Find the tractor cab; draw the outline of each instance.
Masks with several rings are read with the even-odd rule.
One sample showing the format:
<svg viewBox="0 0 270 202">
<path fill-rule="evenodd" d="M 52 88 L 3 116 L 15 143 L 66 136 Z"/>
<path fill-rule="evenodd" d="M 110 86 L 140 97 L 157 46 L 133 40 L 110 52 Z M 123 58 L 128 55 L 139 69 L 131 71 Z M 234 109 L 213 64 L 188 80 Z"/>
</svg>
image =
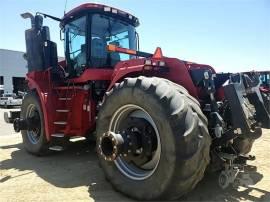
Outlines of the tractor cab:
<svg viewBox="0 0 270 202">
<path fill-rule="evenodd" d="M 60 25 L 64 34 L 65 54 L 68 70 L 70 77 L 78 77 L 83 73 L 85 69 L 92 68 L 112 68 L 120 61 L 132 59 L 134 56 L 128 54 L 116 52 L 110 52 L 106 49 L 108 45 L 114 45 L 118 47 L 135 50 L 137 50 L 137 46 L 138 40 L 135 28 L 139 23 L 137 18 L 123 11 L 107 6 L 96 4 L 84 4 L 67 13 L 62 20 Z"/>
<path fill-rule="evenodd" d="M 43 71 L 50 68 L 57 69 L 58 63 L 57 46 L 50 38 L 50 32 L 49 27 L 43 25 L 43 17 L 47 17 L 60 22 L 61 31 L 64 33 L 64 41 L 66 64 L 61 63 L 61 65 L 66 66 L 66 70 L 70 78 L 79 77 L 87 68 L 98 69 L 113 69 L 116 64 L 120 61 L 128 60 L 136 56 L 130 54 L 110 51 L 107 50 L 107 46 L 111 45 L 122 48 L 136 51 L 138 46 L 138 36 L 135 29 L 139 24 L 138 19 L 130 14 L 114 8 L 98 4 L 87 3 L 73 9 L 65 15 L 62 19 L 39 12 L 34 16 L 30 13 L 25 13 L 21 15 L 24 18 L 30 18 L 31 22 L 31 28 L 25 31 L 26 45 L 26 53 L 25 58 L 28 63 L 28 72 L 39 71 Z"/>
</svg>

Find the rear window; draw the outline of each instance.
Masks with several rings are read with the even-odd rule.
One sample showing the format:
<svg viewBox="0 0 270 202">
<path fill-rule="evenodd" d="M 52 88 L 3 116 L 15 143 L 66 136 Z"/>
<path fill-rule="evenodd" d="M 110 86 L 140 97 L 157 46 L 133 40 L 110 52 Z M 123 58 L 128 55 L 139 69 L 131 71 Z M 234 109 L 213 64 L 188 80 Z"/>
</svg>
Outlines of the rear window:
<svg viewBox="0 0 270 202">
<path fill-rule="evenodd" d="M 5 97 L 1 98 L 0 99 L 1 100 L 8 100 L 8 98 L 3 98 Z"/>
</svg>

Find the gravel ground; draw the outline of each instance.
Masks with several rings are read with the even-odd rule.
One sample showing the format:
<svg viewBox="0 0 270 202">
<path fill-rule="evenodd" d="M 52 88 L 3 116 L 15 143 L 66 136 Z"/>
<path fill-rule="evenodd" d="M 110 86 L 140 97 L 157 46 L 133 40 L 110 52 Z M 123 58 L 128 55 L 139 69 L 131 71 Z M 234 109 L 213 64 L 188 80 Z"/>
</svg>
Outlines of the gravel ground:
<svg viewBox="0 0 270 202">
<path fill-rule="evenodd" d="M 77 201 L 130 201 L 132 200 L 115 191 L 105 179 L 102 171 L 99 167 L 96 155 L 94 151 L 94 145 L 89 145 L 82 141 L 73 143 L 66 151 L 44 157 L 36 157 L 26 153 L 23 147 L 20 134 L 15 134 L 12 129 L 12 124 L 4 124 L 3 117 L 4 109 L 0 109 L 0 201 Z M 256 160 L 249 162 L 248 170 L 253 182 L 248 188 L 240 187 L 237 189 L 231 189 L 222 190 L 218 187 L 216 174 L 207 174 L 194 190 L 186 196 L 178 200 L 181 201 L 270 201 L 270 130 L 264 130 L 263 136 L 257 140 L 251 153 L 256 156 Z"/>
</svg>

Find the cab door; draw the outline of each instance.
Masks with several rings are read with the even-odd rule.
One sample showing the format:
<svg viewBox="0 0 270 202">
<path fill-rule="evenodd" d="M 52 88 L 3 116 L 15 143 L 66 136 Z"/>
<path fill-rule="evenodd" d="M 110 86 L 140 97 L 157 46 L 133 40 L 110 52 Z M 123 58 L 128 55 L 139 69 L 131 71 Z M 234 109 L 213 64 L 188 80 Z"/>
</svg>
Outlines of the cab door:
<svg viewBox="0 0 270 202">
<path fill-rule="evenodd" d="M 87 66 L 88 45 L 87 44 L 87 20 L 88 16 L 84 14 L 84 16 L 79 17 L 70 22 L 65 25 L 65 52 L 67 60 L 69 75 L 70 73 L 70 77 L 76 77 L 80 76 Z"/>
</svg>

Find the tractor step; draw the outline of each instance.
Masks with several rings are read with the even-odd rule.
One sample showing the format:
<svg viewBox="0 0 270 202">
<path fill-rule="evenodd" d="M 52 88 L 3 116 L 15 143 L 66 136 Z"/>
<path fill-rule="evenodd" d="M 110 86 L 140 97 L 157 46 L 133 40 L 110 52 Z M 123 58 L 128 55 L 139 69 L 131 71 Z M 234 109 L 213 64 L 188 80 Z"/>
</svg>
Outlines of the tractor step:
<svg viewBox="0 0 270 202">
<path fill-rule="evenodd" d="M 67 101 L 73 99 L 71 98 L 59 97 L 58 99 L 62 101 Z"/>
<path fill-rule="evenodd" d="M 55 121 L 54 124 L 57 125 L 66 125 L 68 123 L 64 121 Z"/>
<path fill-rule="evenodd" d="M 51 134 L 52 137 L 56 137 L 60 138 L 65 137 L 65 134 L 63 133 L 54 133 L 56 134 Z"/>
<path fill-rule="evenodd" d="M 50 148 L 49 146 L 49 150 L 56 151 L 62 151 L 65 149 L 61 146 L 51 146 Z"/>
<path fill-rule="evenodd" d="M 57 109 L 56 112 L 63 113 L 67 113 L 71 110 L 60 109 Z"/>
<path fill-rule="evenodd" d="M 86 138 L 82 136 L 72 136 L 74 137 L 70 137 L 69 141 L 71 142 L 75 142 L 83 140 L 87 139 Z"/>
</svg>

